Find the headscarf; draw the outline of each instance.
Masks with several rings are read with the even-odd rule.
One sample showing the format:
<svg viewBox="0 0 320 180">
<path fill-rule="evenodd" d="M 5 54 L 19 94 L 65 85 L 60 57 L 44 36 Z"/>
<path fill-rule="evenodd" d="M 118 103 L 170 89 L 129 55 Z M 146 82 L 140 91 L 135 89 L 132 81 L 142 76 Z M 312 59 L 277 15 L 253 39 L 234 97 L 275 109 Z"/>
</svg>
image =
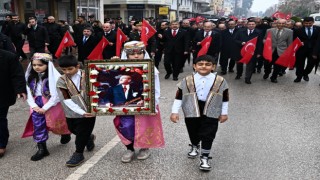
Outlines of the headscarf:
<svg viewBox="0 0 320 180">
<path fill-rule="evenodd" d="M 31 61 L 36 60 L 42 60 L 48 62 L 48 76 L 50 95 L 52 96 L 56 96 L 57 98 L 58 94 L 56 88 L 56 84 L 58 80 L 61 75 L 56 69 L 54 66 L 54 64 L 52 62 L 52 57 L 50 54 L 44 53 L 34 53 L 33 58 L 32 56 Z M 31 71 L 32 67 L 31 62 L 30 62 L 26 71 L 25 75 L 26 81 L 27 81 Z"/>
</svg>

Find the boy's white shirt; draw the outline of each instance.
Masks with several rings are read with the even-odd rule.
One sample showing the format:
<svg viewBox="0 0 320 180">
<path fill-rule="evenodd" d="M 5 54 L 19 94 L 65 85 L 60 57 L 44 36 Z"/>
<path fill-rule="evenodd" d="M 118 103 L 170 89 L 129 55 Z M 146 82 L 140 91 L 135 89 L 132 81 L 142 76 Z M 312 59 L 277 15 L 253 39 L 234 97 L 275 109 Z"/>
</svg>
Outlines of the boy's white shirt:
<svg viewBox="0 0 320 180">
<path fill-rule="evenodd" d="M 78 105 L 71 100 L 73 99 L 65 99 L 67 100 L 63 100 L 63 101 L 67 107 L 73 111 L 78 114 L 83 115 L 87 112 L 85 111 Z M 74 83 L 78 91 L 80 91 L 81 72 L 80 68 L 78 71 L 78 72 L 71 77 L 72 82 Z"/>
<path fill-rule="evenodd" d="M 206 101 L 207 97 L 209 93 L 213 83 L 216 77 L 216 73 L 211 73 L 206 76 L 201 76 L 200 74 L 196 73 L 194 75 L 194 80 L 196 89 L 196 93 L 198 98 L 198 100 L 205 101 Z M 172 113 L 178 113 L 182 105 L 182 100 L 175 99 L 172 108 Z M 223 102 L 222 105 L 222 110 L 221 115 L 227 115 L 228 113 L 228 102 Z M 209 82 L 211 83 L 206 83 Z"/>
</svg>

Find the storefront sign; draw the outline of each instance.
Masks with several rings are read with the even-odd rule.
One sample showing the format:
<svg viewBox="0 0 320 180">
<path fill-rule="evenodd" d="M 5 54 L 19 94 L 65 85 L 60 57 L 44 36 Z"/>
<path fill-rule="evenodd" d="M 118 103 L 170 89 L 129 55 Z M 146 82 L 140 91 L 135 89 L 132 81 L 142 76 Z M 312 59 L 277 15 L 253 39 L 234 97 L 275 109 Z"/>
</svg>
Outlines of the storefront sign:
<svg viewBox="0 0 320 180">
<path fill-rule="evenodd" d="M 169 12 L 169 8 L 167 7 L 159 7 L 159 15 L 168 15 Z"/>
<path fill-rule="evenodd" d="M 145 5 L 143 4 L 128 4 L 127 7 L 127 9 L 145 9 Z"/>
</svg>

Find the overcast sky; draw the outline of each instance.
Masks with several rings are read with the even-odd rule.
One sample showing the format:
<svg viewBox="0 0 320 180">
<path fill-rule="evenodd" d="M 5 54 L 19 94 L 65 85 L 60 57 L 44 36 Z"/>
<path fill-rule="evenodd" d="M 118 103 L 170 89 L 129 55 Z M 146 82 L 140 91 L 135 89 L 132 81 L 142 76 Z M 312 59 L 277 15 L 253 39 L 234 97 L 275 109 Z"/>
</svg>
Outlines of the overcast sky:
<svg viewBox="0 0 320 180">
<path fill-rule="evenodd" d="M 259 11 L 263 11 L 263 12 L 271 6 L 278 3 L 278 0 L 253 0 L 253 4 L 251 8 L 251 11 L 257 12 Z"/>
</svg>

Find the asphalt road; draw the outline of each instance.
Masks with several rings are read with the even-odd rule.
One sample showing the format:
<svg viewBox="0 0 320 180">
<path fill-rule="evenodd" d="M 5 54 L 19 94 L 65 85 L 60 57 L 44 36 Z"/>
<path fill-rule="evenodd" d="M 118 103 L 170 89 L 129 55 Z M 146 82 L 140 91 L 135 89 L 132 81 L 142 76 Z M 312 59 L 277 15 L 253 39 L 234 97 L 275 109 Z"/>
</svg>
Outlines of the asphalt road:
<svg viewBox="0 0 320 180">
<path fill-rule="evenodd" d="M 235 73 L 225 75 L 230 87 L 229 120 L 225 123 L 220 125 L 211 153 L 213 158 L 210 162 L 213 166 L 212 171 L 205 173 L 198 170 L 198 159 L 188 159 L 186 155 L 189 150 L 189 141 L 184 121 L 182 120 L 177 124 L 170 122 L 169 118 L 177 82 L 163 79 L 165 73 L 163 67 L 160 68 L 161 92 L 160 106 L 166 145 L 164 149 L 151 149 L 152 154 L 149 159 L 142 161 L 136 160 L 128 164 L 121 163 L 120 159 L 125 149 L 116 136 L 112 121 L 113 117 L 98 117 L 96 123 L 94 132 L 97 136 L 95 149 L 91 152 L 85 152 L 86 163 L 80 167 L 72 168 L 65 167 L 65 163 L 74 151 L 74 136 L 69 144 L 63 145 L 59 144 L 60 137 L 51 133 L 48 142 L 49 156 L 38 162 L 34 162 L 29 159 L 36 151 L 36 145 L 31 138 L 21 139 L 21 135 L 28 117 L 28 107 L 26 102 L 18 101 L 16 105 L 12 106 L 8 115 L 10 132 L 10 137 L 6 155 L 0 159 L 0 179 L 4 180 L 11 179 L 93 179 L 184 179 L 228 179 L 258 180 L 315 179 L 320 179 L 320 98 L 319 75 L 311 74 L 309 82 L 293 83 L 294 77 L 294 71 L 287 71 L 288 73 L 278 79 L 278 84 L 274 84 L 267 80 L 262 79 L 263 74 L 254 74 L 251 85 L 244 84 L 244 79 L 234 81 Z M 181 77 L 189 74 L 192 70 L 191 66 L 186 65 L 185 70 Z"/>
</svg>

